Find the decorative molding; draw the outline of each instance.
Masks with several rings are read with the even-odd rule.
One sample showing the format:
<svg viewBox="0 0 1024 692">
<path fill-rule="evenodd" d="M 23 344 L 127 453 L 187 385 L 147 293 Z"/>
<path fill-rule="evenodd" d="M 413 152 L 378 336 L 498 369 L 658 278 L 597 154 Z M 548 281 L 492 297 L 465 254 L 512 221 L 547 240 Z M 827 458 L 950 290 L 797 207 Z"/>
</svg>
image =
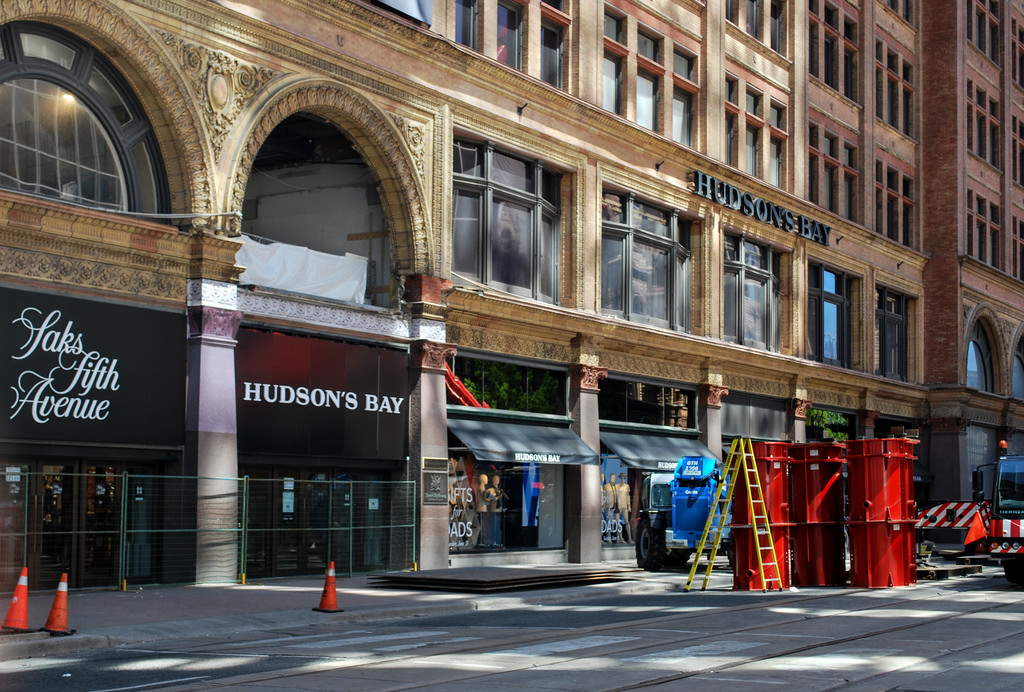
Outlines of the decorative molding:
<svg viewBox="0 0 1024 692">
<path fill-rule="evenodd" d="M 188 338 L 209 337 L 231 340 L 236 339 L 242 316 L 241 312 L 206 306 L 192 306 L 187 309 L 188 325 Z"/>
<path fill-rule="evenodd" d="M 705 383 L 700 385 L 698 393 L 699 399 L 703 405 L 712 408 L 721 408 L 723 397 L 728 395 L 730 391 L 728 387 Z"/>
<path fill-rule="evenodd" d="M 600 390 L 600 381 L 604 379 L 608 376 L 607 368 L 578 363 L 573 365 L 570 370 L 571 382 L 572 386 L 584 390 L 596 392 Z"/>
<path fill-rule="evenodd" d="M 425 138 L 426 126 L 421 123 L 417 123 L 398 114 L 392 112 L 391 117 L 397 129 L 404 137 L 407 146 L 411 153 L 417 169 L 422 178 L 425 174 Z"/>
<path fill-rule="evenodd" d="M 454 344 L 423 340 L 412 342 L 411 348 L 412 360 L 411 366 L 429 370 L 445 372 L 446 368 L 446 359 L 456 356 L 457 348 Z"/>
<path fill-rule="evenodd" d="M 238 306 L 238 288 L 236 284 L 205 279 L 190 279 L 188 285 L 187 305 L 191 307 L 200 305 L 219 308 L 227 310 L 236 310 Z"/>
<path fill-rule="evenodd" d="M 249 318 L 261 318 L 309 326 L 317 326 L 361 333 L 378 337 L 405 340 L 410 338 L 410 327 L 407 321 L 390 312 L 332 304 L 320 301 L 273 294 L 263 294 L 239 288 L 237 306 Z"/>
<path fill-rule="evenodd" d="M 932 434 L 963 434 L 966 432 L 967 422 L 965 418 L 959 417 L 953 417 L 933 418 L 935 417 L 926 419 L 927 424 L 931 429 Z"/>
<path fill-rule="evenodd" d="M 209 143 L 213 150 L 215 162 L 220 159 L 224 144 L 240 114 L 256 92 L 276 74 L 272 70 L 239 61 L 222 52 L 187 42 L 168 32 L 158 32 L 170 50 L 175 54 L 190 84 L 210 134 Z"/>
</svg>

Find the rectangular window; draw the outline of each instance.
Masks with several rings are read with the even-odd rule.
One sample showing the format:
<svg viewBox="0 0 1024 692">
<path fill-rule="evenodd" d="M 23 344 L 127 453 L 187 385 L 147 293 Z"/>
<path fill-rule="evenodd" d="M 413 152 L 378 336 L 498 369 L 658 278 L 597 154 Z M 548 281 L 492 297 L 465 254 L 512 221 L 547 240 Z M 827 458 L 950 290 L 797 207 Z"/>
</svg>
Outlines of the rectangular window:
<svg viewBox="0 0 1024 692">
<path fill-rule="evenodd" d="M 808 269 L 808 295 L 807 342 L 809 359 L 844 367 L 850 367 L 850 322 L 851 318 L 850 299 L 852 280 L 845 275 L 818 264 L 811 264 Z"/>
<path fill-rule="evenodd" d="M 672 212 L 616 192 L 605 192 L 602 201 L 602 251 L 601 310 L 605 314 L 633 321 L 683 330 L 688 329 L 689 268 L 689 225 Z"/>
<path fill-rule="evenodd" d="M 604 36 L 618 43 L 623 43 L 622 38 L 622 20 L 619 18 L 605 13 L 604 18 Z"/>
<path fill-rule="evenodd" d="M 771 12 L 770 45 L 771 49 L 780 54 L 783 50 L 783 46 L 785 38 L 785 20 L 783 2 L 782 0 L 772 0 L 770 12 Z"/>
<path fill-rule="evenodd" d="M 726 118 L 725 139 L 725 154 L 724 158 L 726 163 L 735 166 L 737 163 L 736 123 L 737 119 L 735 114 L 727 113 L 725 117 Z"/>
<path fill-rule="evenodd" d="M 613 55 L 606 55 L 604 59 L 603 68 L 603 108 L 617 114 L 621 114 L 621 59 Z"/>
<path fill-rule="evenodd" d="M 637 54 L 656 62 L 660 62 L 659 50 L 658 50 L 660 42 L 659 40 L 642 32 L 638 32 L 637 37 Z"/>
<path fill-rule="evenodd" d="M 907 378 L 907 345 L 906 341 L 907 327 L 907 297 L 884 288 L 878 288 L 877 293 L 875 328 L 875 352 L 877 373 L 885 377 L 903 380 Z"/>
<path fill-rule="evenodd" d="M 746 30 L 748 34 L 756 38 L 760 38 L 761 34 L 761 0 L 746 0 Z"/>
<path fill-rule="evenodd" d="M 477 49 L 477 0 L 455 0 L 455 41 L 472 49 Z"/>
<path fill-rule="evenodd" d="M 746 129 L 745 154 L 746 172 L 755 177 L 759 175 L 760 147 L 760 137 L 761 129 L 755 126 L 748 125 Z"/>
<path fill-rule="evenodd" d="M 725 269 L 723 299 L 723 336 L 728 340 L 756 348 L 773 351 L 778 351 L 778 324 L 780 300 L 779 289 L 779 256 L 769 248 L 735 236 L 726 236 L 724 254 Z"/>
<path fill-rule="evenodd" d="M 691 82 L 695 81 L 695 74 L 696 58 L 688 54 L 676 50 L 673 55 L 673 73 Z"/>
<path fill-rule="evenodd" d="M 562 28 L 544 22 L 541 27 L 541 79 L 556 88 L 562 88 Z"/>
<path fill-rule="evenodd" d="M 769 182 L 778 187 L 782 187 L 783 183 L 783 161 L 784 141 L 772 136 L 770 144 L 770 161 Z"/>
<path fill-rule="evenodd" d="M 453 188 L 453 268 L 455 272 L 507 292 L 551 303 L 557 303 L 560 247 L 558 177 L 538 163 L 498 151 L 488 146 L 457 140 L 454 145 Z"/>
<path fill-rule="evenodd" d="M 506 65 L 517 69 L 521 67 L 520 35 L 521 27 L 521 10 L 516 6 L 499 3 L 497 9 L 497 60 Z"/>
<path fill-rule="evenodd" d="M 636 121 L 641 126 L 653 130 L 657 129 L 657 82 L 655 76 L 642 72 L 638 72 L 636 91 Z"/>
<path fill-rule="evenodd" d="M 673 127 L 672 136 L 675 141 L 686 146 L 692 146 L 693 118 L 693 95 L 683 89 L 675 89 L 673 97 Z"/>
</svg>

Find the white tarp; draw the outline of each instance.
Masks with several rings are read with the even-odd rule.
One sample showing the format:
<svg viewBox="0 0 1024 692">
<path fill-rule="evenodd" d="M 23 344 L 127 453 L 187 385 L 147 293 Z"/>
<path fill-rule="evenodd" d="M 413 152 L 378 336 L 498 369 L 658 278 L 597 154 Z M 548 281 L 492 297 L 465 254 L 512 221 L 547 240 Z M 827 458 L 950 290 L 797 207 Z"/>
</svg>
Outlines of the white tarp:
<svg viewBox="0 0 1024 692">
<path fill-rule="evenodd" d="M 244 244 L 236 256 L 236 263 L 246 268 L 239 278 L 242 285 L 254 285 L 312 295 L 354 303 L 363 303 L 366 289 L 367 259 L 353 255 L 340 256 L 316 251 L 303 247 L 280 243 L 263 244 L 244 237 Z"/>
<path fill-rule="evenodd" d="M 432 15 L 432 0 L 380 0 L 381 4 L 395 9 L 415 19 L 431 24 L 433 20 Z"/>
</svg>

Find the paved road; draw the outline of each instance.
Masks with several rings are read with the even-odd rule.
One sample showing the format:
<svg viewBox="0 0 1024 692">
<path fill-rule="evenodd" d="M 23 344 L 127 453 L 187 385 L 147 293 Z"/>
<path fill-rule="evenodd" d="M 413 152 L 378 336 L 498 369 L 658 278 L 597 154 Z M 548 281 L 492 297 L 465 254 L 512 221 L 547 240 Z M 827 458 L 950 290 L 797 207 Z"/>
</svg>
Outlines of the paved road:
<svg viewBox="0 0 1024 692">
<path fill-rule="evenodd" d="M 717 590 L 683 593 L 684 574 L 675 589 L 662 594 L 631 594 L 555 603 L 523 604 L 517 607 L 371 622 L 325 624 L 244 632 L 216 638 L 205 637 L 127 646 L 112 650 L 0 663 L 0 687 L 7 692 L 26 690 L 344 690 L 348 692 L 417 689 L 486 692 L 537 690 L 735 690 L 746 686 L 795 692 L 805 690 L 1004 690 L 1024 688 L 1024 590 L 1008 585 L 997 570 L 987 570 L 983 575 L 887 590 L 813 589 L 767 594 Z"/>
</svg>

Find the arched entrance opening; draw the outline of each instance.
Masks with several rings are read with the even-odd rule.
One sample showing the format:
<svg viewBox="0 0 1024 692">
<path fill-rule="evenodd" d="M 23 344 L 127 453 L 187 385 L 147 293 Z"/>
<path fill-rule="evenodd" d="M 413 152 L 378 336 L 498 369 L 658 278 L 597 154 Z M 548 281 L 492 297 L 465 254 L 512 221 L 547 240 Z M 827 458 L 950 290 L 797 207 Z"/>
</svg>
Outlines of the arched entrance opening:
<svg viewBox="0 0 1024 692">
<path fill-rule="evenodd" d="M 248 269 L 240 278 L 242 285 L 314 296 L 349 303 L 389 308 L 393 305 L 389 230 L 375 177 L 350 139 L 333 124 L 313 114 L 298 113 L 285 119 L 273 129 L 255 157 L 244 195 L 242 228 L 245 244 L 237 262 Z"/>
</svg>

